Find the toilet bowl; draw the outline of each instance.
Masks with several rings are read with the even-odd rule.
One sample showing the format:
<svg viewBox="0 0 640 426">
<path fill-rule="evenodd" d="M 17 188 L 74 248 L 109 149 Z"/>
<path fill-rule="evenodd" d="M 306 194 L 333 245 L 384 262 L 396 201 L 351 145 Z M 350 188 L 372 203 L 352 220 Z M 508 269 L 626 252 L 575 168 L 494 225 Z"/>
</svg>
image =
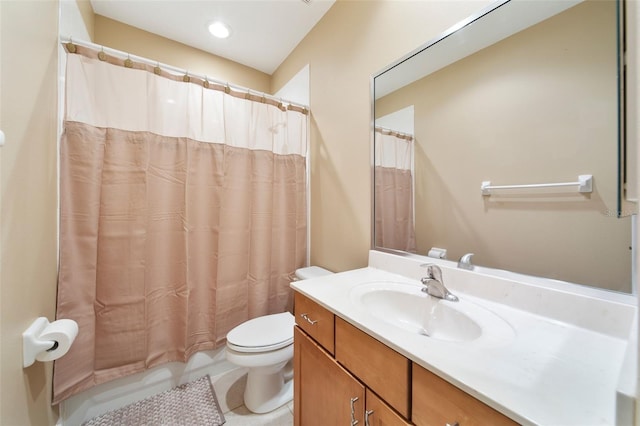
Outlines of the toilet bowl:
<svg viewBox="0 0 640 426">
<path fill-rule="evenodd" d="M 273 410 L 287 403 L 293 399 L 293 328 L 295 324 L 295 317 L 288 312 L 254 318 L 245 322 L 232 329 L 227 335 L 226 358 L 232 363 L 239 366 L 248 368 L 247 380 L 244 395 L 244 401 L 246 408 L 255 413 L 265 413 Z M 297 270 L 295 275 L 299 279 L 307 279 L 332 273 L 320 267 L 310 267 Z"/>
</svg>

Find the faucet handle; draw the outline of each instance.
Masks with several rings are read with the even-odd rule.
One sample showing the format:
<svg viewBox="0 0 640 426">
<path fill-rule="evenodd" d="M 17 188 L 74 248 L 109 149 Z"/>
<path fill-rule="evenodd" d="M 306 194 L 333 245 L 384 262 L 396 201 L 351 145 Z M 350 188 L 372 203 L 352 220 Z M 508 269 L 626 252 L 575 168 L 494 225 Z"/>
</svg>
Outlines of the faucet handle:
<svg viewBox="0 0 640 426">
<path fill-rule="evenodd" d="M 421 267 L 427 267 L 427 276 L 422 278 L 420 280 L 424 287 L 420 290 L 432 296 L 449 301 L 458 301 L 458 297 L 449 292 L 449 291 L 445 286 L 442 279 L 442 272 L 439 266 L 435 264 L 422 264 Z"/>
<path fill-rule="evenodd" d="M 436 281 L 442 282 L 442 272 L 439 266 L 435 264 L 431 263 L 427 263 L 429 264 L 422 264 L 419 266 L 427 268 L 427 272 L 428 278 L 438 280 Z"/>
</svg>

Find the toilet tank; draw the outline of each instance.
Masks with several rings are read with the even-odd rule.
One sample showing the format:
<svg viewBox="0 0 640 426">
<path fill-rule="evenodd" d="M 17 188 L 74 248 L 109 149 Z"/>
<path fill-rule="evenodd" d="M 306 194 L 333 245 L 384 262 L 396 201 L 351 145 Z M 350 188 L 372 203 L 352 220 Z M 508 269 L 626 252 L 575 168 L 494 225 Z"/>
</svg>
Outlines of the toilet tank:
<svg viewBox="0 0 640 426">
<path fill-rule="evenodd" d="M 321 267 L 315 266 L 308 267 L 300 268 L 295 271 L 296 278 L 299 280 L 304 280 L 308 279 L 315 278 L 332 274 L 332 272 Z"/>
</svg>

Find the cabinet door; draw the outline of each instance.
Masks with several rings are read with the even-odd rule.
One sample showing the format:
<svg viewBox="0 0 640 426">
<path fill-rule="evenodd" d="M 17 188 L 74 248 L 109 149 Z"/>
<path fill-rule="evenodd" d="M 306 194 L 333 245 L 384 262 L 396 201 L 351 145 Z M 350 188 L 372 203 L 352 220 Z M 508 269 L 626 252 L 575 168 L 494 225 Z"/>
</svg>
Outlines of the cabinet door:
<svg viewBox="0 0 640 426">
<path fill-rule="evenodd" d="M 460 426 L 489 425 L 493 426 L 512 425 L 517 425 L 517 423 L 420 366 L 414 363 L 413 367 L 412 392 L 412 420 L 415 425 L 420 426 L 455 424 Z"/>
<path fill-rule="evenodd" d="M 294 329 L 294 422 L 295 426 L 364 425 L 365 387 L 343 368 L 297 326 Z"/>
<path fill-rule="evenodd" d="M 407 419 L 410 415 L 410 398 L 409 394 L 410 382 L 410 361 L 402 355 L 338 317 L 335 318 L 335 359 L 356 376 L 392 407 Z"/>
<path fill-rule="evenodd" d="M 365 426 L 408 426 L 411 425 L 369 389 L 366 389 L 366 401 Z"/>
</svg>

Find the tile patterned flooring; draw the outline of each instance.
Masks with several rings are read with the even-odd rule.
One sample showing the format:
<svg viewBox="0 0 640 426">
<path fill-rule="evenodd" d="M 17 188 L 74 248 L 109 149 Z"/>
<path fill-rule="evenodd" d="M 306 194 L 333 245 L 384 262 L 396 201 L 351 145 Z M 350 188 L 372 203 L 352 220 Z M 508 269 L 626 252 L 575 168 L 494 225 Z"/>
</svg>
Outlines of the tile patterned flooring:
<svg viewBox="0 0 640 426">
<path fill-rule="evenodd" d="M 243 396 L 246 383 L 246 374 L 247 370 L 243 368 L 237 368 L 212 378 L 215 391 L 219 401 L 220 407 L 225 417 L 226 422 L 224 426 L 293 426 L 293 401 L 271 412 L 263 414 L 256 414 L 249 411 L 243 404 Z"/>
<path fill-rule="evenodd" d="M 293 401 L 287 404 L 269 413 L 263 414 L 255 414 L 250 412 L 245 406 L 241 406 L 224 414 L 226 421 L 225 426 L 293 426 Z"/>
</svg>

